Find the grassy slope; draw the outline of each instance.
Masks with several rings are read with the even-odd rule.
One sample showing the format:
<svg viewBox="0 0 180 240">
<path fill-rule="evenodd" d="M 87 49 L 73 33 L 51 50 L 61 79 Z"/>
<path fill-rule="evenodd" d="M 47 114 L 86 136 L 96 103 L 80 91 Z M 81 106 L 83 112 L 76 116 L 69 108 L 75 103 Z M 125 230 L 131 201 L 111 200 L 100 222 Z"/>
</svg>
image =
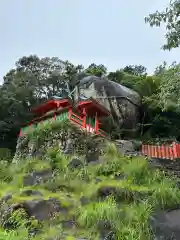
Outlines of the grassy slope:
<svg viewBox="0 0 180 240">
<path fill-rule="evenodd" d="M 28 228 L 39 227 L 42 229 L 42 233 L 31 239 L 49 239 L 46 237 L 61 236 L 56 239 L 67 239 L 72 240 L 78 237 L 96 240 L 98 239 L 101 231 L 102 225 L 106 225 L 107 233 L 111 231 L 115 232 L 115 239 L 126 240 L 146 240 L 150 239 L 151 231 L 148 224 L 150 215 L 158 208 L 162 209 L 171 207 L 180 202 L 180 191 L 176 187 L 174 182 L 170 179 L 166 178 L 162 172 L 152 170 L 145 159 L 138 157 L 130 159 L 119 156 L 114 145 L 110 144 L 107 148 L 102 164 L 94 165 L 86 165 L 82 168 L 76 170 L 68 169 L 67 165 L 71 158 L 63 156 L 55 149 L 48 152 L 44 159 L 43 163 L 37 159 L 32 159 L 27 162 L 20 162 L 7 167 L 5 163 L 1 163 L 0 169 L 1 173 L 0 192 L 1 197 L 12 191 L 15 192 L 11 201 L 17 203 L 29 198 L 20 196 L 21 191 L 27 189 L 35 189 L 41 191 L 45 198 L 54 197 L 58 199 L 64 207 L 68 209 L 68 213 L 61 213 L 56 215 L 51 221 L 51 227 L 48 222 L 40 223 L 34 220 L 27 220 L 25 214 L 21 212 L 16 212 L 9 221 L 16 222 L 16 229 L 7 232 L 2 228 L 0 231 L 0 239 L 7 240 L 24 240 L 28 235 Z M 29 172 L 33 170 L 50 168 L 54 167 L 56 174 L 52 180 L 37 186 L 31 187 L 23 187 L 22 181 L 22 177 Z M 73 220 L 77 223 L 74 226 L 66 229 L 62 227 L 61 222 Z M 114 193 L 108 197 L 104 197 L 104 190 L 108 188 Z M 54 191 L 61 185 L 66 186 L 60 190 Z M 86 204 L 81 203 L 82 196 L 86 200 Z M 61 237 L 64 231 L 68 236 L 65 238 Z M 26 227 L 27 221 L 31 223 Z"/>
</svg>

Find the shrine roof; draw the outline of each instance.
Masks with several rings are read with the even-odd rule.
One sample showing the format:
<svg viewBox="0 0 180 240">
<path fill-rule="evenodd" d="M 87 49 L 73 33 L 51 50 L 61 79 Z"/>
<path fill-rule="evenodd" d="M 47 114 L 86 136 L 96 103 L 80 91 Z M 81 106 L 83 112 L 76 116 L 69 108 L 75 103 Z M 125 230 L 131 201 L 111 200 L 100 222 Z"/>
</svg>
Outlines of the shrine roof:
<svg viewBox="0 0 180 240">
<path fill-rule="evenodd" d="M 97 112 L 99 116 L 107 116 L 112 114 L 101 104 L 94 99 L 92 98 L 90 98 L 86 100 L 82 100 L 77 103 L 76 106 L 77 109 L 82 111 L 83 108 L 85 108 L 87 112 L 90 112 L 96 114 Z"/>
<path fill-rule="evenodd" d="M 58 99 L 60 100 L 52 99 L 54 100 L 49 100 L 45 102 L 37 107 L 31 109 L 32 112 L 36 114 L 40 114 L 45 113 L 52 110 L 60 107 L 65 108 L 70 105 L 70 103 L 69 99 Z"/>
</svg>

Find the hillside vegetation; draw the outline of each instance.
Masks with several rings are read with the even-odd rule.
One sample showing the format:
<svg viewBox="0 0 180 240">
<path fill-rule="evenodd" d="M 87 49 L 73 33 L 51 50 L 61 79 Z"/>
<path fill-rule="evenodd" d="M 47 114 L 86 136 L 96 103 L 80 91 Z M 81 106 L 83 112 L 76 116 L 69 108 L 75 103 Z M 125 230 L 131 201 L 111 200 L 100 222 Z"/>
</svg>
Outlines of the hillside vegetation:
<svg viewBox="0 0 180 240">
<path fill-rule="evenodd" d="M 121 156 L 118 152 L 114 144 L 108 143 L 105 149 L 104 155 L 100 157 L 98 161 L 87 164 L 83 158 L 79 156 L 65 156 L 56 148 L 48 149 L 42 160 L 31 158 L 27 160 L 20 160 L 16 163 L 9 164 L 4 161 L 0 163 L 0 191 L 1 201 L 0 218 L 1 224 L 0 235 L 0 239 L 6 240 L 43 239 L 55 240 L 62 239 L 66 240 L 81 239 L 90 239 L 94 240 L 98 239 L 137 240 L 152 239 L 153 234 L 150 221 L 150 217 L 160 209 L 169 209 L 180 203 L 180 191 L 177 187 L 175 182 L 169 178 L 161 171 L 152 169 L 145 158 L 141 157 L 136 157 L 130 158 Z"/>
</svg>

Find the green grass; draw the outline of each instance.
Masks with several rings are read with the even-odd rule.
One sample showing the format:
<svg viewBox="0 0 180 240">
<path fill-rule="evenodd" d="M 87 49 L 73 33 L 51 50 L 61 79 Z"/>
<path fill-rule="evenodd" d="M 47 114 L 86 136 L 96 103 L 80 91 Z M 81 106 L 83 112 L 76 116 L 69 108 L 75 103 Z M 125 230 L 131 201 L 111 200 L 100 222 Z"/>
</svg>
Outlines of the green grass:
<svg viewBox="0 0 180 240">
<path fill-rule="evenodd" d="M 116 240 L 150 240 L 152 236 L 151 229 L 149 225 L 149 219 L 152 214 L 159 209 L 168 209 L 180 204 L 180 191 L 176 186 L 175 181 L 168 177 L 162 172 L 150 168 L 146 159 L 142 157 L 135 157 L 131 159 L 121 156 L 113 143 L 107 145 L 102 162 L 97 165 L 86 165 L 79 169 L 72 169 L 68 168 L 68 164 L 71 160 L 73 156 L 68 157 L 61 154 L 57 148 L 49 149 L 42 160 L 34 158 L 9 164 L 5 162 L 1 162 L 0 179 L 0 198 L 13 191 L 13 198 L 8 201 L 8 204 L 20 203 L 29 200 L 33 200 L 36 196 L 28 196 L 22 195 L 22 192 L 29 189 L 41 191 L 43 199 L 56 198 L 67 211 L 57 214 L 49 221 L 38 223 L 32 219 L 28 219 L 23 212 L 16 212 L 7 220 L 13 223 L 13 229 L 8 231 L 2 228 L 0 230 L 0 240 L 23 240 L 27 238 L 29 229 L 36 228 L 42 228 L 38 235 L 28 239 L 37 240 L 59 237 L 58 239 L 71 240 L 82 237 L 94 240 L 99 239 L 99 236 L 112 232 Z M 55 172 L 52 178 L 35 186 L 24 187 L 22 183 L 24 175 L 28 174 L 33 171 L 40 171 L 46 169 L 51 169 Z M 76 223 L 70 227 L 63 227 L 63 222 L 72 220 Z M 84 204 L 82 201 L 82 196 L 85 200 Z"/>
</svg>

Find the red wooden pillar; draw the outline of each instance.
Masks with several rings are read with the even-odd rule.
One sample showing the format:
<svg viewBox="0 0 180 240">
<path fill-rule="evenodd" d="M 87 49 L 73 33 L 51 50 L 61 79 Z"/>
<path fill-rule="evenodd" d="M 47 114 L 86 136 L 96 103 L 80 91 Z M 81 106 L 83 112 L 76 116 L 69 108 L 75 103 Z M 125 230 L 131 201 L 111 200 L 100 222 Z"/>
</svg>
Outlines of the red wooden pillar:
<svg viewBox="0 0 180 240">
<path fill-rule="evenodd" d="M 99 121 L 97 116 L 97 112 L 96 114 L 95 121 L 95 134 L 98 134 L 99 128 Z"/>
<path fill-rule="evenodd" d="M 22 129 L 21 129 L 19 134 L 20 138 L 23 134 L 22 133 Z"/>
<path fill-rule="evenodd" d="M 85 108 L 83 108 L 83 126 L 82 127 L 86 129 L 86 118 L 87 116 Z"/>
<path fill-rule="evenodd" d="M 165 150 L 165 146 L 163 144 L 161 148 L 162 158 L 165 159 L 166 157 Z"/>
<path fill-rule="evenodd" d="M 175 159 L 179 158 L 178 157 L 178 148 L 176 143 L 174 141 L 172 145 L 173 150 L 173 154 Z"/>
<path fill-rule="evenodd" d="M 158 158 L 162 159 L 160 158 L 162 158 L 161 147 L 159 144 L 158 149 Z"/>
<path fill-rule="evenodd" d="M 71 121 L 72 112 L 72 108 L 70 108 L 68 112 L 69 121 L 70 119 Z"/>
<path fill-rule="evenodd" d="M 54 119 L 56 122 L 56 113 L 54 113 Z"/>
<path fill-rule="evenodd" d="M 166 155 L 165 158 L 168 159 L 169 159 L 170 156 L 169 151 L 169 146 L 166 145 L 165 147 L 165 151 Z"/>
<path fill-rule="evenodd" d="M 155 146 L 153 144 L 152 149 L 152 153 L 151 157 L 155 157 Z"/>
<path fill-rule="evenodd" d="M 158 158 L 158 148 L 156 144 L 155 147 L 154 152 L 155 150 L 154 154 L 155 158 Z"/>
<path fill-rule="evenodd" d="M 170 155 L 170 159 L 173 160 L 174 158 L 173 146 L 171 144 L 169 148 Z"/>
</svg>

